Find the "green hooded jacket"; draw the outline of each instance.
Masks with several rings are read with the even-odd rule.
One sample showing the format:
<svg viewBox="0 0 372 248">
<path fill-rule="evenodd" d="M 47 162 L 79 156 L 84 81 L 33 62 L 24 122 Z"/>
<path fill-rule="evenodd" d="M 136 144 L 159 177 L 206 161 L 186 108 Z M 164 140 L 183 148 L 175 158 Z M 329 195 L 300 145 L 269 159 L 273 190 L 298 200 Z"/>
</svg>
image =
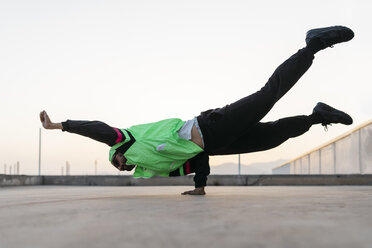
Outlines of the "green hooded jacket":
<svg viewBox="0 0 372 248">
<path fill-rule="evenodd" d="M 112 163 L 113 157 L 117 149 L 131 140 L 127 130 L 131 133 L 135 140 L 135 141 L 123 155 L 127 160 L 127 164 L 137 165 L 133 177 L 169 176 L 169 173 L 178 169 L 182 170 L 182 165 L 189 159 L 203 151 L 204 150 L 191 141 L 179 137 L 178 132 L 184 124 L 185 122 L 180 119 L 175 118 L 173 119 L 168 119 L 157 122 L 133 126 L 127 129 L 121 129 L 125 136 L 125 140 L 112 146 L 109 153 L 110 162 Z"/>
</svg>

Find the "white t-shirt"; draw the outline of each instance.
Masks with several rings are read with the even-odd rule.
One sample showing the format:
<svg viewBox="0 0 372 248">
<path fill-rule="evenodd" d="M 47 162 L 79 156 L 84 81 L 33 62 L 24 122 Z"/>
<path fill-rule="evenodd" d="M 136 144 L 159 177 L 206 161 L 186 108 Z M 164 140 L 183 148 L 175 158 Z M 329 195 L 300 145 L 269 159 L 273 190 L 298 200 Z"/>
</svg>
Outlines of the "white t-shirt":
<svg viewBox="0 0 372 248">
<path fill-rule="evenodd" d="M 203 145 L 204 147 L 204 142 L 202 133 L 200 128 L 196 117 L 192 119 L 185 122 L 185 123 L 178 132 L 180 138 L 186 139 L 187 140 L 191 140 L 192 136 L 191 134 L 192 128 L 195 125 L 201 137 Z"/>
</svg>

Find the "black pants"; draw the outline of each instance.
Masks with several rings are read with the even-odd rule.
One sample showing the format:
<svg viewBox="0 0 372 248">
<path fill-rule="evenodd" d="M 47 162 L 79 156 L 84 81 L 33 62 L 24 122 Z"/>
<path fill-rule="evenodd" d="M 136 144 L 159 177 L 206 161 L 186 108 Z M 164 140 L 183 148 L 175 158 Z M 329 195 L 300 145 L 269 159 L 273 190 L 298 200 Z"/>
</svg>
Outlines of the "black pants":
<svg viewBox="0 0 372 248">
<path fill-rule="evenodd" d="M 63 125 L 62 131 L 66 131 L 72 133 L 78 134 L 83 136 L 88 137 L 99 142 L 105 143 L 110 146 L 112 146 L 121 141 L 119 137 L 124 137 L 123 133 L 121 136 L 118 134 L 121 132 L 119 129 L 110 126 L 103 122 L 99 121 L 74 120 L 73 120 L 67 120 L 64 122 L 62 122 L 62 127 Z"/>
<path fill-rule="evenodd" d="M 201 113 L 197 118 L 203 135 L 205 146 L 205 150 L 208 155 L 222 155 L 252 152 L 266 150 L 278 146 L 289 138 L 298 136 L 308 131 L 312 124 L 308 116 L 298 116 L 285 118 L 274 122 L 262 123 L 260 121 L 271 109 L 278 100 L 293 87 L 293 86 L 308 69 L 311 66 L 314 56 L 312 52 L 305 48 L 300 50 L 296 53 L 278 67 L 265 85 L 260 90 L 253 94 L 241 99 L 234 103 L 227 105 L 222 108 L 212 109 Z"/>
</svg>

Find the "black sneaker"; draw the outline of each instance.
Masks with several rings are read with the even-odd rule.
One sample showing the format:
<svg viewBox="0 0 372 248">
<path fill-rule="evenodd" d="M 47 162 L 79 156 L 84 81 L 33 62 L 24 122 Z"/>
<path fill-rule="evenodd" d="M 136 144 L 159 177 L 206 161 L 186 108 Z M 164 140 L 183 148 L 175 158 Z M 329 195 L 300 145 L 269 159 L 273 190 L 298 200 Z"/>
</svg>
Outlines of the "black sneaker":
<svg viewBox="0 0 372 248">
<path fill-rule="evenodd" d="M 319 51 L 328 47 L 332 47 L 335 44 L 349 41 L 350 40 L 354 37 L 354 32 L 349 28 L 342 26 L 331 26 L 333 27 L 328 27 L 322 28 L 312 29 L 307 32 L 305 41 L 307 45 L 316 39 L 319 39 L 321 48 L 320 46 Z"/>
<path fill-rule="evenodd" d="M 351 125 L 353 123 L 353 119 L 347 114 L 346 113 L 336 109 L 324 103 L 319 102 L 314 108 L 313 110 L 313 114 L 318 114 L 321 116 L 322 120 L 321 124 L 327 128 L 327 125 L 334 123 L 339 123 L 347 125 Z"/>
</svg>

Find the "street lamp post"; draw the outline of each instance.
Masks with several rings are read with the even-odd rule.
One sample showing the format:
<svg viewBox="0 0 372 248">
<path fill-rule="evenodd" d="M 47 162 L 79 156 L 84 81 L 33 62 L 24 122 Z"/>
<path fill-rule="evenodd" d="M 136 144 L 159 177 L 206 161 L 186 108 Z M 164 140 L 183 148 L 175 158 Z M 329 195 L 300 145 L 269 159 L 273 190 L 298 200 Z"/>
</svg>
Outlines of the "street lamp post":
<svg viewBox="0 0 372 248">
<path fill-rule="evenodd" d="M 241 173 L 241 158 L 239 153 L 238 155 L 238 173 L 239 177 Z"/>
<path fill-rule="evenodd" d="M 40 177 L 41 169 L 41 128 L 39 128 L 39 159 L 38 170 L 38 174 Z"/>
</svg>

